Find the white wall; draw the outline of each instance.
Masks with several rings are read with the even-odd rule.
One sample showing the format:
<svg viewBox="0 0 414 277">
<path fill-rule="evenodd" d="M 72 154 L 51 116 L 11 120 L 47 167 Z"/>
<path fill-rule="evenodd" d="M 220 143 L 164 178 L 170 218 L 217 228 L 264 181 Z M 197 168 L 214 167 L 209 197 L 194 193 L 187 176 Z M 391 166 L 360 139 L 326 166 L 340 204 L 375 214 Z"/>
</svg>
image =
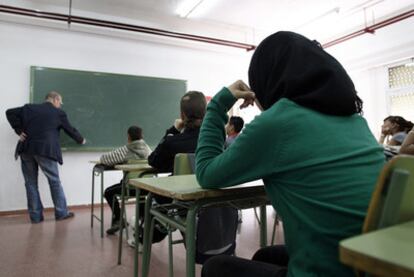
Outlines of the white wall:
<svg viewBox="0 0 414 277">
<path fill-rule="evenodd" d="M 353 80 L 359 95 L 363 101 L 363 116 L 365 117 L 372 132 L 376 137 L 380 137 L 380 128 L 387 113 L 386 104 L 386 98 L 385 91 L 387 87 L 387 71 L 385 67 L 381 66 L 357 72 L 351 72 L 351 77 Z"/>
<path fill-rule="evenodd" d="M 251 54 L 241 50 L 223 50 L 219 47 L 208 47 L 212 51 L 190 44 L 182 47 L 171 44 L 163 44 L 124 38 L 109 37 L 101 35 L 25 25 L 0 21 L 0 81 L 1 85 L 0 118 L 0 141 L 1 146 L 0 163 L 0 211 L 26 209 L 26 201 L 24 185 L 19 162 L 14 161 L 13 155 L 17 137 L 9 126 L 5 116 L 6 109 L 23 105 L 29 101 L 30 65 L 139 75 L 183 79 L 188 80 L 188 88 L 202 91 L 207 95 L 214 95 L 221 87 L 241 78 L 246 79 L 248 62 Z M 64 165 L 59 169 L 69 205 L 90 204 L 91 172 L 92 165 L 88 161 L 97 159 L 101 153 L 64 153 Z M 40 188 L 44 206 L 51 207 L 52 203 L 47 182 L 41 173 Z M 121 178 L 120 174 L 108 174 L 107 185 L 117 182 Z M 160 138 L 164 131 L 160 129 Z"/>
</svg>

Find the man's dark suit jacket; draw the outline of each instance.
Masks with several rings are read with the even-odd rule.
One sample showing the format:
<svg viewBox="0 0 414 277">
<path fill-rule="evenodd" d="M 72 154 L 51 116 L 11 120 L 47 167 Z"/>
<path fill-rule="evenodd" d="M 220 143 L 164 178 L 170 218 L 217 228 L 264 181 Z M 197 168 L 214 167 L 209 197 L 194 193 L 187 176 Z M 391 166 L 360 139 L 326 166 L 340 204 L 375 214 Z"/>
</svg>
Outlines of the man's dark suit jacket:
<svg viewBox="0 0 414 277">
<path fill-rule="evenodd" d="M 186 129 L 181 133 L 173 126 L 167 130 L 165 135 L 154 151 L 153 151 L 148 158 L 148 164 L 157 169 L 161 172 L 173 172 L 174 160 L 176 153 L 194 153 L 197 147 L 197 144 L 200 128 Z"/>
<path fill-rule="evenodd" d="M 63 164 L 59 139 L 60 133 L 60 129 L 62 129 L 79 144 L 83 142 L 83 138 L 79 132 L 69 123 L 66 113 L 62 110 L 55 107 L 50 102 L 46 102 L 42 104 L 27 104 L 21 107 L 10 109 L 6 111 L 7 118 L 14 131 L 19 135 L 23 132 L 28 136 L 24 142 L 19 142 L 16 149 L 16 154 L 27 153 L 25 154 L 37 155 L 49 158 Z"/>
</svg>

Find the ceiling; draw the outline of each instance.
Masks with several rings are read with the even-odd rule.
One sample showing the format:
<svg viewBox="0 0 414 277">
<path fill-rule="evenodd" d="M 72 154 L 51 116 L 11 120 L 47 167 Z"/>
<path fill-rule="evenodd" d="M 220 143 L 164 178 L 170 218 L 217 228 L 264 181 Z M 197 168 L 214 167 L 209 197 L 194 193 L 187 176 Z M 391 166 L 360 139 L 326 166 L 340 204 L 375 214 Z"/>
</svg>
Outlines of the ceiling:
<svg viewBox="0 0 414 277">
<path fill-rule="evenodd" d="M 206 34 L 205 29 L 209 29 L 209 33 L 228 40 L 226 33 L 236 32 L 244 34 L 238 37 L 253 43 L 262 37 L 278 30 L 289 30 L 298 32 L 323 42 L 333 39 L 379 21 L 409 10 L 414 9 L 414 0 L 273 0 L 204 0 L 187 18 L 180 18 L 176 13 L 177 8 L 184 0 L 72 0 L 72 13 L 81 16 L 93 16 L 103 19 L 123 21 L 137 21 L 142 25 L 161 27 L 171 31 L 184 31 L 194 34 Z M 52 12 L 67 13 L 69 8 L 69 0 L 0 0 L 0 4 L 35 9 Z"/>
</svg>

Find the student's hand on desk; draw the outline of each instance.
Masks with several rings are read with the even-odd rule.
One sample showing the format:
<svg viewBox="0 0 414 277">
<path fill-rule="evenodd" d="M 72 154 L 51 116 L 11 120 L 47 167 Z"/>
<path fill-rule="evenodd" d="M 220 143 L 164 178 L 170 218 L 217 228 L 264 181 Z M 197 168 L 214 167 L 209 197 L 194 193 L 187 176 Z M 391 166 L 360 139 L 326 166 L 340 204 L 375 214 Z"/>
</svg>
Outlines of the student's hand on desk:
<svg viewBox="0 0 414 277">
<path fill-rule="evenodd" d="M 245 108 L 251 105 L 253 106 L 255 99 L 255 94 L 251 90 L 243 81 L 239 80 L 228 86 L 228 88 L 232 94 L 236 99 L 244 99 L 244 101 L 240 106 L 240 108 Z"/>
<path fill-rule="evenodd" d="M 181 119 L 176 119 L 174 123 L 174 127 L 179 131 L 181 131 L 184 127 L 184 121 Z"/>
</svg>

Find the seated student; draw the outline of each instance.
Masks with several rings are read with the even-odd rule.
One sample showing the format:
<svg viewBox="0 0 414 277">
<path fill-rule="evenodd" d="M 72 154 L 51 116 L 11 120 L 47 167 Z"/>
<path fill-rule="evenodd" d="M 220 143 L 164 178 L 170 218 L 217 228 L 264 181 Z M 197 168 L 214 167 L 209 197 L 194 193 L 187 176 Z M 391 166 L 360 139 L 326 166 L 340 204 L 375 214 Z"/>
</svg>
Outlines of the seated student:
<svg viewBox="0 0 414 277">
<path fill-rule="evenodd" d="M 282 218 L 286 245 L 269 247 L 258 251 L 251 260 L 228 256 L 218 256 L 207 261 L 202 270 L 202 277 L 219 276 L 233 277 L 252 276 L 258 277 L 273 276 L 353 276 L 352 269 L 340 263 L 338 257 L 338 245 L 340 240 L 360 233 L 373 189 L 379 173 L 384 164 L 382 149 L 370 131 L 364 118 L 360 115 L 362 111 L 362 101 L 357 95 L 353 83 L 341 65 L 318 45 L 299 34 L 288 32 L 277 32 L 260 43 L 252 57 L 249 70 L 249 81 L 251 89 L 240 80 L 223 89 L 210 101 L 201 129 L 196 155 L 196 174 L 198 181 L 203 188 L 217 188 L 231 186 L 262 178 L 269 199 Z M 223 128 L 227 121 L 226 113 L 238 99 L 245 99 L 242 108 L 256 103 L 262 111 L 243 131 L 234 143 L 226 151 L 222 151 L 225 139 Z"/>
<path fill-rule="evenodd" d="M 148 157 L 148 164 L 155 168 L 158 172 L 171 173 L 173 172 L 175 154 L 180 153 L 194 153 L 197 146 L 200 126 L 205 114 L 206 108 L 206 100 L 203 93 L 196 91 L 189 91 L 181 97 L 180 106 L 180 119 L 176 119 L 173 126 L 168 129 L 158 145 L 152 153 Z M 160 225 L 156 225 L 154 230 L 152 242 L 158 242 L 164 239 L 167 234 Z M 170 198 L 158 196 L 154 196 L 154 199 L 161 204 L 171 202 Z M 140 241 L 142 244 L 143 226 L 140 226 Z M 140 215 L 140 221 L 144 222 L 143 215 Z"/>
<path fill-rule="evenodd" d="M 241 131 L 244 125 L 244 121 L 241 117 L 237 116 L 231 116 L 228 122 L 225 126 L 225 128 L 227 136 L 225 143 L 225 148 L 228 148 L 234 141 Z"/>
<path fill-rule="evenodd" d="M 414 127 L 412 130 L 408 132 L 408 134 L 404 140 L 401 146 L 399 153 L 401 154 L 405 154 L 414 155 Z"/>
<path fill-rule="evenodd" d="M 148 158 L 148 163 L 159 171 L 164 172 L 173 172 L 175 154 L 180 153 L 194 153 L 196 149 L 199 135 L 199 131 L 206 111 L 206 100 L 204 95 L 200 92 L 194 91 L 190 91 L 183 96 L 180 104 L 181 118 L 176 120 L 173 126 L 167 130 L 165 135 L 155 149 Z M 231 242 L 227 237 L 228 233 L 235 237 L 237 229 L 237 211 L 233 208 L 221 208 L 205 209 L 199 211 L 198 218 L 203 226 L 211 224 L 216 224 L 215 226 L 211 226 L 210 231 L 201 229 L 197 229 L 197 235 L 201 240 L 203 245 L 200 250 L 197 246 L 195 255 L 197 263 L 202 263 L 214 255 L 213 253 L 231 255 L 234 251 L 236 246 L 235 241 Z M 152 242 L 159 242 L 166 236 L 166 232 L 159 226 L 155 225 Z M 159 196 L 153 196 L 159 204 L 171 202 L 171 199 Z M 211 241 L 221 244 L 230 243 L 218 249 L 212 249 L 214 246 L 208 245 Z M 212 235 L 221 227 L 226 229 L 222 236 L 218 235 Z M 142 228 L 139 234 L 143 234 Z"/>
<path fill-rule="evenodd" d="M 111 166 L 118 164 L 126 163 L 129 160 L 146 159 L 151 152 L 150 148 L 143 139 L 142 129 L 137 126 L 130 126 L 127 132 L 127 136 L 128 144 L 127 144 L 108 153 L 104 154 L 100 157 L 100 164 Z M 106 232 L 108 235 L 112 235 L 120 229 L 120 209 L 118 201 L 114 201 L 115 195 L 121 195 L 121 182 L 105 189 L 104 195 L 109 205 L 113 211 L 112 221 L 111 226 Z M 135 189 L 132 189 L 129 191 L 130 195 L 135 195 Z"/>
<path fill-rule="evenodd" d="M 412 122 L 406 120 L 400 116 L 389 116 L 383 120 L 383 124 L 381 127 L 381 135 L 379 141 L 380 144 L 384 144 L 388 146 L 400 146 L 404 140 L 407 135 L 408 131 L 412 129 L 414 125 Z"/>
<path fill-rule="evenodd" d="M 148 163 L 160 172 L 173 172 L 174 158 L 177 153 L 194 153 L 196 149 L 200 128 L 206 109 L 206 100 L 203 93 L 196 91 L 189 91 L 181 98 L 180 107 L 181 113 L 180 111 L 181 119 L 176 119 L 174 125 L 168 129 L 158 145 L 148 158 Z"/>
</svg>

